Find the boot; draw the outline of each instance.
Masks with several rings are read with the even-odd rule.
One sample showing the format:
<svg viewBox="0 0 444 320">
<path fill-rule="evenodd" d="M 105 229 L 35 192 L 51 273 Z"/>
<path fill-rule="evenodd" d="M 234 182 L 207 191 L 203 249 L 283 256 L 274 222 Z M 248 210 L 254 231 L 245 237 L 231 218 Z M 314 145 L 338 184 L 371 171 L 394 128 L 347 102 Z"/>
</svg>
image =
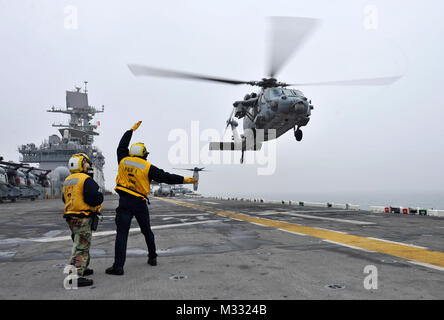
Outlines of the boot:
<svg viewBox="0 0 444 320">
<path fill-rule="evenodd" d="M 78 287 L 82 287 L 89 286 L 93 284 L 93 280 L 92 279 L 88 279 L 83 277 L 78 277 L 77 280 L 77 285 Z M 72 284 L 72 280 L 69 280 L 69 284 Z"/>
<path fill-rule="evenodd" d="M 107 273 L 105 274 L 116 275 L 123 275 L 124 273 L 124 272 L 123 268 L 117 268 L 113 266 L 108 268 L 107 268 L 105 272 Z"/>
<path fill-rule="evenodd" d="M 88 276 L 93 274 L 93 269 L 90 269 L 88 268 L 84 270 L 83 275 L 84 276 Z"/>
<path fill-rule="evenodd" d="M 148 264 L 152 266 L 156 266 L 157 264 L 157 259 L 155 258 L 149 258 L 147 262 Z"/>
</svg>

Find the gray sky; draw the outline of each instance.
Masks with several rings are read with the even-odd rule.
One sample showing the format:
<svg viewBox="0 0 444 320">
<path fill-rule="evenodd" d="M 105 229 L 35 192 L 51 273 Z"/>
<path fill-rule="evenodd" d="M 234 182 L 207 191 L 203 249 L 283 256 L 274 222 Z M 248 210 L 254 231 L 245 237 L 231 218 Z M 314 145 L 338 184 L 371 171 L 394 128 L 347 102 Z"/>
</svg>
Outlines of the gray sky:
<svg viewBox="0 0 444 320">
<path fill-rule="evenodd" d="M 0 0 L 0 58 L 1 68 L 0 105 L 2 117 L 0 129 L 1 154 L 8 160 L 19 160 L 18 145 L 32 142 L 38 145 L 57 130 L 51 127 L 52 122 L 68 121 L 66 117 L 44 111 L 51 106 L 65 107 L 65 91 L 88 80 L 89 103 L 98 107 L 105 104 L 105 112 L 97 117 L 101 124 L 96 142 L 106 157 L 105 174 L 107 188 L 113 187 L 117 167 L 115 150 L 122 133 L 140 119 L 144 123 L 134 135 L 133 142 L 145 141 L 150 152 L 149 160 L 157 166 L 171 172 L 173 165 L 168 162 L 168 151 L 173 144 L 167 140 L 171 129 L 181 128 L 189 132 L 192 120 L 199 120 L 201 129 L 213 128 L 222 131 L 234 101 L 243 97 L 252 88 L 200 82 L 134 77 L 127 68 L 128 62 L 244 80 L 257 80 L 265 75 L 267 16 L 293 16 L 321 18 L 323 23 L 306 45 L 285 66 L 276 78 L 290 82 L 338 80 L 404 74 L 403 78 L 390 87 L 306 87 L 300 88 L 315 106 L 301 144 L 295 141 L 292 130 L 277 140 L 277 168 L 272 176 L 257 176 L 257 165 L 211 165 L 209 173 L 201 176 L 200 191 L 204 193 L 277 193 L 280 189 L 293 192 L 406 191 L 441 191 L 444 186 L 444 158 L 442 122 L 444 118 L 443 58 L 444 4 L 440 1 L 199 1 L 14 1 Z M 374 5 L 378 12 L 378 29 L 369 31 L 364 26 L 366 5 Z M 72 30 L 64 28 L 67 5 L 75 5 L 78 15 L 78 29 Z"/>
</svg>

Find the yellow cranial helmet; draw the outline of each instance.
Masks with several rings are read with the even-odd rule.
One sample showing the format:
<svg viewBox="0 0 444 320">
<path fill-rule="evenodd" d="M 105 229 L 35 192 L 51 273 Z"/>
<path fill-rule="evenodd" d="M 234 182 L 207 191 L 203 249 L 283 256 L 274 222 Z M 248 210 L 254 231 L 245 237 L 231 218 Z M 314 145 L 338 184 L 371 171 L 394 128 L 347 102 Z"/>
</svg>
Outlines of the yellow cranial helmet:
<svg viewBox="0 0 444 320">
<path fill-rule="evenodd" d="M 132 144 L 129 150 L 129 155 L 135 157 L 140 157 L 146 159 L 146 158 L 149 153 L 143 143 L 136 143 Z"/>
<path fill-rule="evenodd" d="M 91 165 L 93 165 L 92 164 L 88 156 L 84 153 L 77 153 L 79 154 L 75 154 L 69 159 L 68 166 L 70 173 L 77 173 L 84 172 L 83 162 L 84 160 Z"/>
</svg>

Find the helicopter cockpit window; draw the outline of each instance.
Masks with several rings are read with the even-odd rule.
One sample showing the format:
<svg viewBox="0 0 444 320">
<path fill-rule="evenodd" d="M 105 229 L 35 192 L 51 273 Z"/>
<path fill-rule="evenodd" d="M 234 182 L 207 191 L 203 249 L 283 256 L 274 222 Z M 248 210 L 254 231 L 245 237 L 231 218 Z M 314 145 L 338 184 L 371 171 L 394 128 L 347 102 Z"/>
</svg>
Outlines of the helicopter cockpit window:
<svg viewBox="0 0 444 320">
<path fill-rule="evenodd" d="M 287 96 L 298 96 L 297 90 L 285 89 L 283 89 L 284 94 Z"/>
<path fill-rule="evenodd" d="M 278 88 L 270 88 L 266 93 L 266 98 L 269 99 L 276 98 L 281 96 L 283 92 L 282 89 Z"/>
</svg>

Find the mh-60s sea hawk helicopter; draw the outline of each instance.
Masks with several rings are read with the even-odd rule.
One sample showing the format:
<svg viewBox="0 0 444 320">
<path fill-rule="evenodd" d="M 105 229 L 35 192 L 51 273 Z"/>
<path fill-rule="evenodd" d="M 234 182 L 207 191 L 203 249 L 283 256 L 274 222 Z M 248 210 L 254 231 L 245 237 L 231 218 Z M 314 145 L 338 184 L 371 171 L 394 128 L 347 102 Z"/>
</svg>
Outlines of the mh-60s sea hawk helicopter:
<svg viewBox="0 0 444 320">
<path fill-rule="evenodd" d="M 225 130 L 230 126 L 233 132 L 233 142 L 210 142 L 209 146 L 210 150 L 230 151 L 235 150 L 242 151 L 241 163 L 242 164 L 245 150 L 260 150 L 263 142 L 277 138 L 293 128 L 296 140 L 301 142 L 303 135 L 301 127 L 308 125 L 313 107 L 312 103 L 300 90 L 287 88 L 291 86 L 359 86 L 363 85 L 378 86 L 392 84 L 402 76 L 383 77 L 341 81 L 334 81 L 310 83 L 292 83 L 278 82 L 275 76 L 289 58 L 307 39 L 319 25 L 319 20 L 310 18 L 280 17 L 271 17 L 271 36 L 270 57 L 268 71 L 268 77 L 258 81 L 243 81 L 209 76 L 185 72 L 174 71 L 133 64 L 127 66 L 135 76 L 151 76 L 208 81 L 237 85 L 243 84 L 260 87 L 259 91 L 246 95 L 243 100 L 234 102 L 234 107 L 228 120 Z M 243 134 L 239 135 L 236 128 L 239 124 L 233 119 L 233 115 L 239 119 L 243 119 Z"/>
</svg>

